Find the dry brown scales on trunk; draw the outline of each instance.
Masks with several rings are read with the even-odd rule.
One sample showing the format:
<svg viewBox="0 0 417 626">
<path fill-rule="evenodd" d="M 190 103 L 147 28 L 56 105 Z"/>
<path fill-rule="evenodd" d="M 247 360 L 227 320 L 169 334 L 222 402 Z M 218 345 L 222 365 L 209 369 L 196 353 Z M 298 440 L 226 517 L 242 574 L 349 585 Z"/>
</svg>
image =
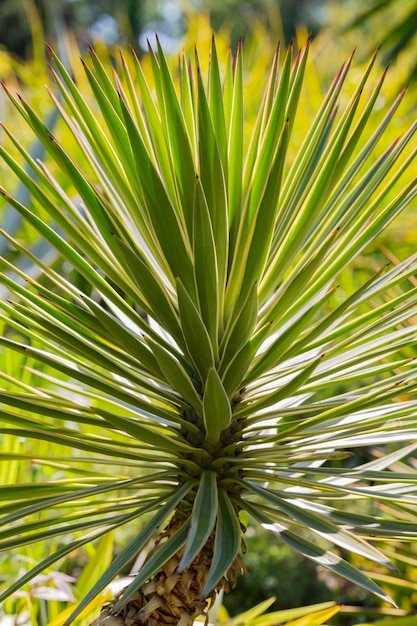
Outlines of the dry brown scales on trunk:
<svg viewBox="0 0 417 626">
<path fill-rule="evenodd" d="M 237 574 L 248 574 L 241 556 L 237 556 L 232 566 L 209 597 L 205 599 L 201 599 L 201 592 L 205 584 L 212 560 L 214 540 L 213 532 L 205 547 L 186 570 L 178 574 L 177 569 L 181 559 L 182 551 L 173 556 L 158 574 L 138 591 L 121 610 L 117 615 L 110 615 L 111 609 L 115 602 L 105 605 L 102 614 L 89 626 L 191 626 L 197 617 L 205 613 L 209 605 L 214 599 L 216 591 L 223 589 L 227 591 L 235 586 Z M 159 540 L 156 544 L 155 548 L 170 537 L 178 529 L 178 525 L 173 520 L 168 529 L 162 533 Z"/>
</svg>

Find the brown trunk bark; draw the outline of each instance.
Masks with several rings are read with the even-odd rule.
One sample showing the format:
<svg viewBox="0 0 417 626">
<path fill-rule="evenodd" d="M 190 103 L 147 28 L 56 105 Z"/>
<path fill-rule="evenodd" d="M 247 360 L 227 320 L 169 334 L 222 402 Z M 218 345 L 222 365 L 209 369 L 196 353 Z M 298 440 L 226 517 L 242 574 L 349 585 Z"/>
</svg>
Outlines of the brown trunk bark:
<svg viewBox="0 0 417 626">
<path fill-rule="evenodd" d="M 206 611 L 210 601 L 214 599 L 217 590 L 223 589 L 227 592 L 230 588 L 235 586 L 237 573 L 247 574 L 242 558 L 238 556 L 229 571 L 227 577 L 222 579 L 208 598 L 201 599 L 201 592 L 205 583 L 211 563 L 213 553 L 214 537 L 214 532 L 206 543 L 205 547 L 187 569 L 180 574 L 176 573 L 181 557 L 181 553 L 174 556 L 153 579 L 145 584 L 128 602 L 117 615 L 108 615 L 112 607 L 104 606 L 103 613 L 89 626 L 192 626 L 195 619 Z M 167 535 L 177 529 L 173 523 L 159 539 L 159 543 L 166 539 Z"/>
</svg>

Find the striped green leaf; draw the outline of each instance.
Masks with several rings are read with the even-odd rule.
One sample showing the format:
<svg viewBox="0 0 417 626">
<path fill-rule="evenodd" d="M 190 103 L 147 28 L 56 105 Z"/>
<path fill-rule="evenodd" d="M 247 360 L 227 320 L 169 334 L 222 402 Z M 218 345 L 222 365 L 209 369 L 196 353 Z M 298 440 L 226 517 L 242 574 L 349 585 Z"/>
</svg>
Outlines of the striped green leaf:
<svg viewBox="0 0 417 626">
<path fill-rule="evenodd" d="M 230 402 L 225 389 L 215 368 L 211 367 L 209 371 L 204 391 L 203 402 L 203 414 L 204 424 L 206 431 L 206 440 L 212 444 L 216 444 L 219 440 L 221 432 L 229 426 L 232 418 L 232 414 Z"/>
<path fill-rule="evenodd" d="M 221 360 L 219 370 L 222 372 L 242 346 L 249 341 L 257 320 L 258 312 L 257 283 L 254 283 L 249 292 L 246 299 L 243 303 L 239 312 L 230 319 L 229 324 L 226 328 L 220 345 L 221 353 Z"/>
<path fill-rule="evenodd" d="M 326 539 L 330 538 L 333 543 L 343 548 L 353 551 L 358 554 L 379 564 L 394 570 L 397 569 L 380 551 L 374 548 L 368 543 L 359 538 L 355 538 L 352 533 L 340 529 L 334 524 L 324 517 L 308 509 L 302 501 L 295 503 L 288 502 L 284 497 L 269 489 L 265 489 L 254 484 L 249 485 L 245 483 L 246 487 L 252 490 L 260 496 L 274 503 L 285 515 L 302 524 Z"/>
<path fill-rule="evenodd" d="M 201 316 L 210 337 L 214 354 L 218 351 L 218 344 L 220 309 L 222 305 L 218 290 L 219 280 L 215 238 L 209 210 L 200 179 L 196 178 L 193 207 L 193 238 L 194 270 Z"/>
<path fill-rule="evenodd" d="M 217 518 L 218 502 L 218 498 L 217 477 L 215 472 L 209 470 L 203 472 L 200 478 L 200 482 L 194 502 L 193 509 L 191 516 L 191 525 L 182 557 L 177 569 L 180 574 L 194 559 L 204 547 L 212 531 Z"/>
<path fill-rule="evenodd" d="M 355 567 L 334 553 L 325 550 L 316 546 L 311 542 L 284 528 L 280 528 L 278 524 L 269 529 L 276 533 L 283 542 L 304 556 L 329 570 L 358 585 L 377 596 L 395 606 L 395 604 L 385 591 L 375 583 L 368 577 L 363 574 Z"/>
<path fill-rule="evenodd" d="M 216 133 L 213 119 L 209 107 L 200 71 L 197 72 L 198 128 L 199 178 L 203 187 L 212 226 L 216 256 L 216 262 L 218 277 L 217 287 L 220 310 L 222 310 L 223 293 L 224 289 L 218 289 L 222 284 L 225 288 L 228 260 L 228 211 L 229 201 L 227 193 L 227 182 L 228 172 L 227 165 L 222 159 L 220 146 L 226 142 L 226 133 L 222 139 Z M 217 122 L 224 125 L 223 111 L 215 111 L 221 117 Z M 211 97 L 212 107 L 214 96 L 212 92 Z"/>
<path fill-rule="evenodd" d="M 202 593 L 205 598 L 216 586 L 232 565 L 239 551 L 241 542 L 241 533 L 240 524 L 232 503 L 225 490 L 219 487 L 218 496 L 219 500 L 218 517 L 216 527 L 216 534 L 215 538 L 213 559 Z"/>
<path fill-rule="evenodd" d="M 202 400 L 196 388 L 196 383 L 192 379 L 178 359 L 156 342 L 150 339 L 146 339 L 149 345 L 161 371 L 172 388 L 180 394 L 181 398 L 191 405 L 201 417 L 202 415 Z"/>
<path fill-rule="evenodd" d="M 180 321 L 185 343 L 192 361 L 196 368 L 196 372 L 200 377 L 203 384 L 205 384 L 209 370 L 215 362 L 215 358 L 211 341 L 207 329 L 197 308 L 181 281 L 177 278 L 177 292 Z"/>
<path fill-rule="evenodd" d="M 179 321 L 172 303 L 170 299 L 167 295 L 167 291 L 143 258 L 141 258 L 121 240 L 115 236 L 114 239 L 120 254 L 130 275 L 139 288 L 144 301 L 141 302 L 145 309 L 146 313 L 156 317 L 156 320 L 178 341 L 181 335 Z"/>
</svg>

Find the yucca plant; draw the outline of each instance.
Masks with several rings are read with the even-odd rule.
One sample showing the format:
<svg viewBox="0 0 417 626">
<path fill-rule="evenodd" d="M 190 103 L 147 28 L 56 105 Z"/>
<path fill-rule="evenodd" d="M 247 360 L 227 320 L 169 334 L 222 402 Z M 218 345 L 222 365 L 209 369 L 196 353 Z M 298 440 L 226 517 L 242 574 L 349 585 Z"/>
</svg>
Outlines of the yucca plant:
<svg viewBox="0 0 417 626">
<path fill-rule="evenodd" d="M 383 75 L 360 104 L 375 59 L 371 60 L 343 112 L 336 108 L 351 60 L 339 70 L 295 156 L 292 143 L 297 109 L 303 108 L 302 89 L 309 44 L 294 58 L 290 47 L 281 63 L 276 52 L 253 129 L 246 126 L 242 48 L 221 67 L 213 40 L 207 77 L 203 76 L 198 59 L 181 58 L 177 85 L 161 48 L 148 50 L 153 77 L 146 76 L 139 60 L 122 58 L 119 71 L 109 69 L 93 51 L 85 69 L 95 99 L 80 91 L 52 50 L 57 95 L 50 93 L 67 127 L 61 144 L 27 101 L 6 91 L 22 117 L 48 149 L 53 170 L 31 158 L 7 128 L 5 132 L 35 174 L 33 179 L 3 146 L 0 155 L 31 193 L 31 204 L 25 207 L 3 189 L 2 194 L 59 253 L 63 265 L 47 267 L 4 232 L 11 245 L 43 268 L 43 279 L 33 280 L 5 260 L 1 280 L 14 297 L 2 303 L 5 332 L 0 341 L 6 354 L 13 350 L 42 365 L 31 385 L 3 375 L 1 433 L 26 440 L 27 453 L 10 453 L 7 458 L 36 460 L 37 464 L 57 464 L 69 477 L 43 482 L 2 486 L 1 550 L 62 536 L 62 546 L 7 588 L 1 600 L 79 547 L 127 523 L 137 530 L 67 619 L 67 625 L 153 540 L 153 547 L 130 583 L 96 621 L 100 624 L 191 624 L 220 589 L 229 590 L 243 570 L 245 520 L 265 525 L 295 551 L 385 599 L 390 599 L 379 586 L 340 556 L 341 547 L 390 568 L 390 562 L 375 545 L 380 539 L 411 540 L 417 536 L 415 524 L 379 514 L 378 501 L 415 504 L 416 476 L 389 469 L 417 449 L 415 327 L 407 322 L 417 313 L 416 288 L 407 280 L 417 270 L 417 255 L 391 268 L 385 267 L 349 293 L 338 283 L 341 272 L 415 196 L 417 187 L 408 174 L 416 150 L 405 150 L 417 126 L 378 153 L 378 146 L 404 94 L 387 110 L 375 132 L 365 140 L 367 125 L 383 83 Z M 352 450 L 370 444 L 384 446 L 384 456 L 355 466 Z M 36 455 L 36 441 L 50 443 L 50 455 Z"/>
</svg>

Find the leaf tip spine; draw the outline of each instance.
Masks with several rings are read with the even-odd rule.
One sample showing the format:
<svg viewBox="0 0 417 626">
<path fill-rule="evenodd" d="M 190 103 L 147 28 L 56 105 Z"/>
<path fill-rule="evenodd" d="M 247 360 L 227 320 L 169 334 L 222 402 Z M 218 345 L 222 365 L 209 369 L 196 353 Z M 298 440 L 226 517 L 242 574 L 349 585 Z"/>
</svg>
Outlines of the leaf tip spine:
<svg viewBox="0 0 417 626">
<path fill-rule="evenodd" d="M 129 44 L 129 50 L 131 54 L 135 61 L 138 61 L 138 58 L 135 50 L 132 44 Z"/>
<path fill-rule="evenodd" d="M 55 59 L 57 58 L 57 56 L 54 50 L 50 44 L 45 40 L 44 44 L 47 49 L 48 53 Z"/>
</svg>

